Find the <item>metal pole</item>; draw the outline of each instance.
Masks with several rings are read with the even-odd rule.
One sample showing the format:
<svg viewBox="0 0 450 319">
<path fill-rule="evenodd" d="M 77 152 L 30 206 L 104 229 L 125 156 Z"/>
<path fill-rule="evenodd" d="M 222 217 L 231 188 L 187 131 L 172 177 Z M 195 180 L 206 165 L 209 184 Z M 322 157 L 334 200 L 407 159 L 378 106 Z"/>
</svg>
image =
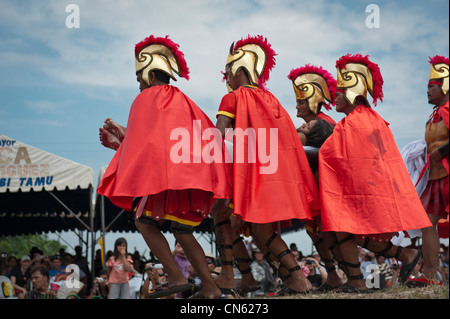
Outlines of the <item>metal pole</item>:
<svg viewBox="0 0 450 319">
<path fill-rule="evenodd" d="M 67 211 L 71 213 L 73 217 L 74 217 L 89 231 L 90 231 L 90 227 L 74 213 L 73 213 L 71 209 L 54 194 L 50 191 L 51 192 L 48 192 L 51 196 L 61 204 Z"/>
<path fill-rule="evenodd" d="M 91 188 L 89 199 L 90 210 L 91 238 L 91 278 L 92 286 L 94 286 L 94 279 L 95 277 L 94 272 L 95 270 L 94 265 L 95 245 L 95 241 L 94 220 L 94 212 L 93 195 L 93 188 Z"/>
<path fill-rule="evenodd" d="M 105 212 L 104 201 L 104 197 L 102 194 L 100 197 L 100 207 L 101 219 L 101 223 L 102 231 L 101 229 L 102 235 L 102 247 L 103 255 L 105 252 L 105 237 L 106 233 L 105 228 Z M 104 267 L 104 264 L 102 264 L 102 267 Z"/>
</svg>

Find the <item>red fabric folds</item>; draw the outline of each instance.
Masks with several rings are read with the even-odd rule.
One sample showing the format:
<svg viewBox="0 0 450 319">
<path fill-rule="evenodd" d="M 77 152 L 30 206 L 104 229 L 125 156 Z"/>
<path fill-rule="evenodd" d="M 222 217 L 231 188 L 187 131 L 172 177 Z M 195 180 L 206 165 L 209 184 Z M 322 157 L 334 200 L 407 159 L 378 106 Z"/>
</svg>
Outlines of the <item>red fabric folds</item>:
<svg viewBox="0 0 450 319">
<path fill-rule="evenodd" d="M 319 205 L 317 185 L 295 128 L 287 112 L 270 92 L 257 88 L 241 87 L 228 94 L 235 95 L 236 105 L 235 109 L 234 162 L 233 166 L 234 186 L 233 198 L 234 208 L 234 214 L 241 216 L 244 221 L 254 223 L 268 223 L 293 219 L 308 220 L 318 213 Z M 237 132 L 240 128 L 244 131 L 250 128 L 254 128 L 256 145 L 253 149 L 266 155 L 270 152 L 270 161 L 265 164 L 261 162 L 261 158 L 258 153 L 256 162 L 252 163 L 246 154 L 244 162 L 240 160 L 239 147 L 247 151 L 249 144 L 253 145 L 247 137 L 240 141 L 237 136 Z M 261 174 L 262 170 L 270 165 L 274 165 L 276 159 L 276 170 L 269 173 Z M 277 131 L 276 142 L 272 139 Z M 265 131 L 265 138 L 260 134 Z"/>
<path fill-rule="evenodd" d="M 323 119 L 324 120 L 333 125 L 336 125 L 337 124 L 335 120 L 329 116 L 322 112 L 319 112 L 317 116 L 317 118 Z"/>
<path fill-rule="evenodd" d="M 333 133 L 321 147 L 319 153 L 319 179 L 321 202 L 321 214 L 323 231 L 346 232 L 356 234 L 375 234 L 390 233 L 407 230 L 416 229 L 432 226 L 421 203 L 387 123 L 372 109 L 361 105 L 337 124 Z"/>
<path fill-rule="evenodd" d="M 221 139 L 201 140 L 201 133 L 208 128 L 216 129 L 214 125 L 199 107 L 177 88 L 169 85 L 146 88 L 135 99 L 130 110 L 125 138 L 110 163 L 98 187 L 98 193 L 107 197 L 116 205 L 130 211 L 133 198 L 150 195 L 146 208 L 161 218 L 166 214 L 178 214 L 186 220 L 198 220 L 198 216 L 188 216 L 191 214 L 204 215 L 206 202 L 209 206 L 206 211 L 210 210 L 210 202 L 215 198 L 231 198 L 231 189 L 226 177 L 224 161 L 206 163 L 199 152 L 212 143 L 223 143 Z M 187 162 L 178 162 L 182 153 L 187 154 Z M 181 150 L 180 143 L 189 149 Z M 196 129 L 194 122 L 200 125 Z"/>
</svg>

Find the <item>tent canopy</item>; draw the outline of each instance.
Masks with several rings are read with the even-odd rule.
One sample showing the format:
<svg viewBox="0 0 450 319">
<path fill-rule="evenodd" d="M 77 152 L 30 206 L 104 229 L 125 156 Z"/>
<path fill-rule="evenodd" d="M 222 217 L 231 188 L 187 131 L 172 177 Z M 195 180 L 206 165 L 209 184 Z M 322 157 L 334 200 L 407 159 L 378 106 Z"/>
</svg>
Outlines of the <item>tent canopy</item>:
<svg viewBox="0 0 450 319">
<path fill-rule="evenodd" d="M 82 229 L 90 229 L 90 215 L 92 203 L 93 175 L 93 170 L 88 167 L 17 141 L 4 135 L 0 135 L 0 236 L 9 235 L 16 235 Z"/>
</svg>

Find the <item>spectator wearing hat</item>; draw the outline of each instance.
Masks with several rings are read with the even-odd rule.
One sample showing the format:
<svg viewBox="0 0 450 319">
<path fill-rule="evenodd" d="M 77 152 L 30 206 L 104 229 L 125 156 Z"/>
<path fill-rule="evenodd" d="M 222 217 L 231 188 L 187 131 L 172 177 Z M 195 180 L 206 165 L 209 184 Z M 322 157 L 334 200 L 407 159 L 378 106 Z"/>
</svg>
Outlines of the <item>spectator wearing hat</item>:
<svg viewBox="0 0 450 319">
<path fill-rule="evenodd" d="M 27 255 L 23 255 L 21 259 L 18 266 L 13 269 L 11 275 L 11 283 L 14 288 L 19 299 L 23 299 L 30 285 L 30 280 L 31 276 L 30 271 L 31 258 Z"/>
<path fill-rule="evenodd" d="M 275 291 L 275 281 L 272 273 L 271 268 L 267 261 L 266 261 L 262 252 L 257 248 L 253 250 L 253 256 L 254 260 L 251 265 L 251 272 L 255 280 L 261 288 L 259 292 L 266 293 L 270 293 Z"/>
</svg>

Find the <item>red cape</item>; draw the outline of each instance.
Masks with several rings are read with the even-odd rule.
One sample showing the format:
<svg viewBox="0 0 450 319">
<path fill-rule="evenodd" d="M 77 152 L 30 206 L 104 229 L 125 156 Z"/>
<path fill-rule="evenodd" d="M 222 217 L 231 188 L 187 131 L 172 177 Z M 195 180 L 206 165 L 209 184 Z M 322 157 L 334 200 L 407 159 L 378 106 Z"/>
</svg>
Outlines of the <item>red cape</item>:
<svg viewBox="0 0 450 319">
<path fill-rule="evenodd" d="M 347 232 L 354 234 L 380 234 L 429 227 L 431 224 L 418 196 L 388 125 L 373 109 L 363 106 L 358 106 L 355 110 L 343 119 L 335 126 L 333 134 L 327 139 L 320 149 L 319 154 L 319 181 L 321 200 L 321 215 L 323 231 Z"/>
<path fill-rule="evenodd" d="M 231 189 L 227 181 L 224 164 L 215 162 L 208 164 L 202 159 L 199 163 L 194 163 L 193 153 L 197 140 L 202 151 L 211 140 L 202 140 L 194 134 L 193 120 L 200 121 L 202 133 L 207 127 L 215 130 L 215 126 L 198 106 L 177 88 L 167 85 L 150 87 L 142 91 L 135 99 L 130 110 L 125 138 L 110 163 L 98 187 L 98 193 L 107 197 L 116 205 L 128 211 L 132 208 L 132 198 L 160 194 L 149 200 L 149 205 L 153 204 L 158 206 L 159 213 L 178 214 L 177 218 L 192 219 L 184 214 L 195 206 L 205 206 L 205 191 L 210 198 L 231 198 Z M 172 157 L 171 150 L 181 143 L 182 138 L 176 135 L 171 139 L 174 128 L 176 132 L 185 133 L 186 141 L 189 148 L 187 152 L 189 161 L 185 163 L 175 163 Z M 176 190 L 176 194 L 172 191 L 168 192 L 161 198 L 161 193 L 169 190 Z M 196 191 L 185 192 L 189 189 Z M 198 190 L 204 191 L 202 195 Z M 151 206 L 146 208 L 151 211 Z M 180 155 L 181 151 L 175 153 Z"/>
<path fill-rule="evenodd" d="M 242 87 L 230 93 L 236 95 L 236 113 L 235 122 L 233 178 L 234 182 L 233 202 L 234 206 L 234 214 L 241 216 L 244 221 L 254 223 L 268 223 L 292 219 L 309 220 L 319 210 L 318 189 L 307 159 L 294 125 L 287 112 L 270 92 L 257 88 L 250 88 Z M 262 170 L 275 163 L 262 164 L 258 155 L 256 163 L 249 163 L 247 156 L 244 161 L 239 161 L 237 131 L 239 129 L 245 130 L 249 128 L 255 128 L 256 138 L 256 149 L 265 154 L 272 154 L 277 163 L 277 170 L 267 174 L 261 174 Z M 278 135 L 277 139 L 278 147 L 269 138 L 272 134 L 270 128 L 275 129 Z M 259 129 L 263 129 L 266 134 L 265 140 L 260 139 Z M 243 149 L 247 149 L 246 143 Z"/>
<path fill-rule="evenodd" d="M 439 107 L 438 113 L 439 115 L 443 120 L 447 128 L 449 128 L 449 102 L 446 102 L 445 104 Z"/>
<path fill-rule="evenodd" d="M 317 118 L 323 119 L 324 120 L 333 125 L 336 125 L 337 124 L 334 119 L 333 119 L 329 116 L 322 112 L 319 112 L 317 116 Z"/>
</svg>

